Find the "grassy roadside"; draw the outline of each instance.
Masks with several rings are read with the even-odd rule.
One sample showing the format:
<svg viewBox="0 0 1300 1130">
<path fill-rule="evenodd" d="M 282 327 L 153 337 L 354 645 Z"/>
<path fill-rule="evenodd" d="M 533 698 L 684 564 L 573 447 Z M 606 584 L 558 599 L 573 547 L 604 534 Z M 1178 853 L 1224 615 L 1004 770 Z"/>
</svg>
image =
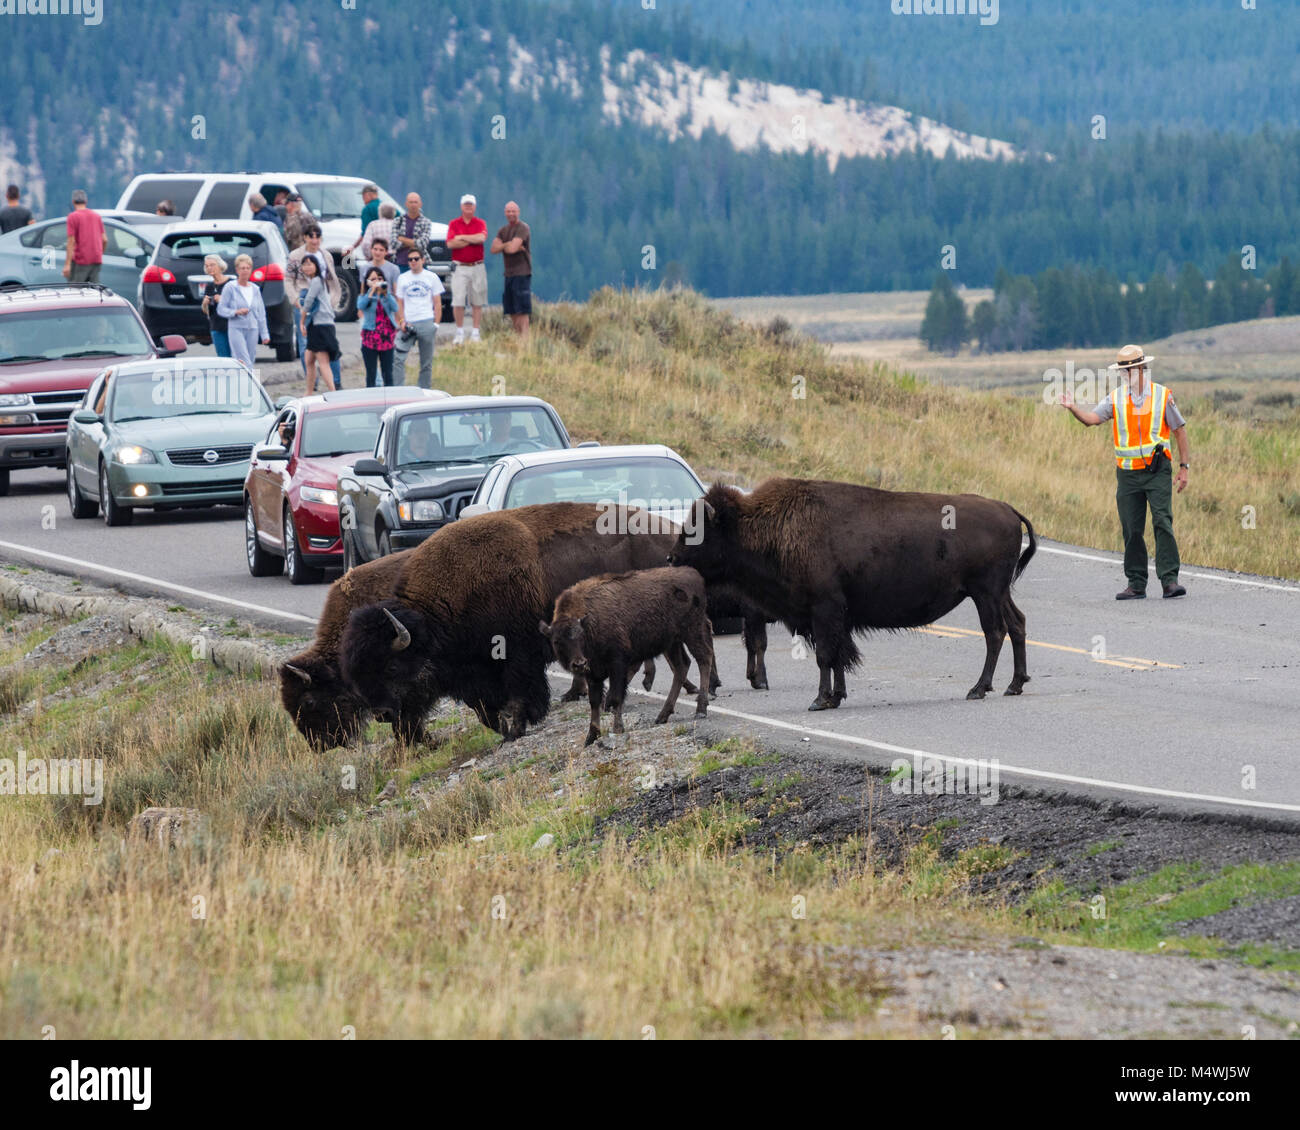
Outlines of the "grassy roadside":
<svg viewBox="0 0 1300 1130">
<path fill-rule="evenodd" d="M 1120 549 L 1108 436 L 1103 429 L 1082 429 L 1065 411 L 1009 392 L 979 392 L 930 384 L 885 364 L 831 360 L 821 345 L 803 336 L 752 328 L 693 294 L 603 290 L 584 303 L 540 306 L 531 345 L 523 349 L 496 320 L 482 348 L 443 349 L 438 354 L 436 384 L 454 393 L 528 392 L 554 402 L 576 439 L 598 438 L 605 442 L 667 442 L 707 477 L 733 474 L 748 482 L 779 474 L 845 479 L 888 488 L 978 493 L 1005 499 L 1030 517 L 1041 535 L 1103 549 Z M 1243 419 L 1209 397 L 1192 397 L 1185 405 L 1195 463 L 1192 488 L 1174 503 L 1182 558 L 1187 563 L 1300 579 L 1300 409 L 1290 409 L 1267 421 Z"/>
<path fill-rule="evenodd" d="M 735 740 L 693 754 L 687 785 L 705 803 L 660 822 L 639 822 L 627 815 L 641 796 L 632 769 L 579 750 L 577 716 L 543 754 L 507 757 L 489 771 L 463 767 L 497 744 L 479 727 L 451 721 L 437 746 L 399 747 L 380 726 L 363 746 L 314 756 L 292 729 L 269 685 L 215 670 L 173 647 L 138 644 L 94 653 L 72 665 L 24 665 L 25 678 L 0 712 L 0 756 L 101 757 L 107 766 L 104 804 L 90 809 L 74 798 L 0 797 L 0 1036 L 35 1037 L 46 1024 L 68 1037 L 339 1037 L 349 1025 L 359 1038 L 549 1036 L 843 1035 L 934 1036 L 937 1018 L 881 1008 L 892 986 L 863 952 L 917 943 L 977 949 L 1031 934 L 1089 945 L 1211 954 L 1222 945 L 1170 935 L 1174 921 L 1226 907 L 1246 889 L 1300 893 L 1295 865 L 1260 866 L 1248 876 L 1178 873 L 1114 894 L 1109 933 L 1093 928 L 1086 894 L 1049 887 L 1024 907 L 970 893 L 972 881 L 1015 862 L 1016 851 L 992 844 L 945 852 L 943 825 L 921 830 L 900 859 L 885 861 L 875 847 L 872 780 L 861 783 L 861 827 L 830 845 L 791 841 L 770 852 L 752 850 L 754 829 L 803 803 L 801 774 L 777 771 L 771 757 Z M 200 834 L 170 850 L 125 837 L 128 818 L 149 805 L 193 807 L 204 813 Z M 5 672 L 49 630 L 6 614 L 0 666 Z M 1300 954 L 1257 947 L 1248 958 L 1278 968 L 1300 968 Z M 742 804 L 715 794 L 714 783 L 730 774 L 753 792 Z M 375 803 L 390 776 L 401 785 L 398 798 Z M 407 787 L 432 780 L 441 784 L 418 794 Z"/>
</svg>

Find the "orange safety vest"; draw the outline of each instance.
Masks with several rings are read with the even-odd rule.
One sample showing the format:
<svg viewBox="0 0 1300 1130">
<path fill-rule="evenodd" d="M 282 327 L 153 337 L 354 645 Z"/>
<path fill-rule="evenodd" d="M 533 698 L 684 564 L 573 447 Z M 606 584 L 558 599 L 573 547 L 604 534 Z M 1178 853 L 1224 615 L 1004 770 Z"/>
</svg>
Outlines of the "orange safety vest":
<svg viewBox="0 0 1300 1130">
<path fill-rule="evenodd" d="M 1111 394 L 1114 449 L 1118 467 L 1122 469 L 1137 469 L 1150 467 L 1157 445 L 1164 444 L 1164 457 L 1171 458 L 1166 410 L 1170 394 L 1167 387 L 1153 382 L 1141 407 L 1134 407 L 1126 386 L 1121 384 Z"/>
</svg>

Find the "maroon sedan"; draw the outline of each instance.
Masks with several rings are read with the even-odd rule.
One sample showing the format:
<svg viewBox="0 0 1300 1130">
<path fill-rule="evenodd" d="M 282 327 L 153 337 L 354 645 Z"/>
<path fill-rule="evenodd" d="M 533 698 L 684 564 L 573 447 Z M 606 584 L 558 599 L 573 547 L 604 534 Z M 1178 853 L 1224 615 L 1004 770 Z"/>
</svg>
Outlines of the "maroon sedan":
<svg viewBox="0 0 1300 1130">
<path fill-rule="evenodd" d="M 447 398 L 443 391 L 397 386 L 336 391 L 292 400 L 283 406 L 263 444 L 254 450 L 244 490 L 246 561 L 254 577 L 278 575 L 284 569 L 293 584 L 319 583 L 325 568 L 342 568 L 343 558 L 337 503 L 338 472 L 374 450 L 381 417 L 389 406 L 422 400 Z"/>
</svg>

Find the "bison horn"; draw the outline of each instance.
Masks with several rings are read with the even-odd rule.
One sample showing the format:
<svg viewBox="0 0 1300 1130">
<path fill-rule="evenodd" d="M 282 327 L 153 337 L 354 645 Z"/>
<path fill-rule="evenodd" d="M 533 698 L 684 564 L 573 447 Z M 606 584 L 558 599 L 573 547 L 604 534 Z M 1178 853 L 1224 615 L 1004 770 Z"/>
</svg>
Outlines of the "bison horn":
<svg viewBox="0 0 1300 1130">
<path fill-rule="evenodd" d="M 287 662 L 284 666 L 284 670 L 290 672 L 300 678 L 306 686 L 310 686 L 312 682 L 311 675 L 306 671 Z"/>
<path fill-rule="evenodd" d="M 715 520 L 716 516 L 715 508 L 706 499 L 703 504 L 706 517 L 711 521 Z"/>
<path fill-rule="evenodd" d="M 396 633 L 396 637 L 392 645 L 392 650 L 399 651 L 406 649 L 411 644 L 411 637 L 409 631 L 401 621 L 388 609 L 384 609 L 385 614 L 392 624 Z"/>
</svg>

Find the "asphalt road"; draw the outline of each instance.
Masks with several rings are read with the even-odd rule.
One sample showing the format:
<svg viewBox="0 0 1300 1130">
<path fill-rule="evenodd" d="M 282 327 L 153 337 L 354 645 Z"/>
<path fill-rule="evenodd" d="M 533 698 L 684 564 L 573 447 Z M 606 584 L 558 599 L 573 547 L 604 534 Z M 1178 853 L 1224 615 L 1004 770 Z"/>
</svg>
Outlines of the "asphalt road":
<svg viewBox="0 0 1300 1130">
<path fill-rule="evenodd" d="M 783 628 L 772 627 L 767 661 L 771 691 L 754 692 L 744 680 L 744 652 L 738 636 L 717 640 L 723 688 L 711 711 L 713 722 L 758 733 L 783 747 L 885 763 L 917 753 L 950 760 L 997 758 L 1000 784 L 1105 794 L 1139 804 L 1300 820 L 1300 632 L 1300 585 L 1184 567 L 1187 598 L 1118 603 L 1112 597 L 1124 581 L 1115 555 L 1043 542 L 1017 587 L 1017 602 L 1028 617 L 1030 682 L 1019 699 L 1001 696 L 1013 669 L 1010 645 L 1005 646 L 995 678 L 996 693 L 977 703 L 963 698 L 980 671 L 984 649 L 974 608 L 967 602 L 932 628 L 865 639 L 865 665 L 848 680 L 849 698 L 838 710 L 808 713 L 818 678 L 812 655 L 801 657 Z M 0 557 L 111 583 L 131 593 L 165 597 L 282 630 L 309 632 L 323 602 L 327 586 L 292 587 L 284 577 L 253 579 L 244 562 L 240 514 L 236 509 L 138 514 L 134 526 L 109 530 L 99 521 L 70 518 L 59 472 L 15 473 L 10 496 L 0 500 Z M 689 722 L 693 705 L 682 699 L 676 717 Z M 666 690 L 667 670 L 662 666 L 657 691 Z"/>
</svg>

